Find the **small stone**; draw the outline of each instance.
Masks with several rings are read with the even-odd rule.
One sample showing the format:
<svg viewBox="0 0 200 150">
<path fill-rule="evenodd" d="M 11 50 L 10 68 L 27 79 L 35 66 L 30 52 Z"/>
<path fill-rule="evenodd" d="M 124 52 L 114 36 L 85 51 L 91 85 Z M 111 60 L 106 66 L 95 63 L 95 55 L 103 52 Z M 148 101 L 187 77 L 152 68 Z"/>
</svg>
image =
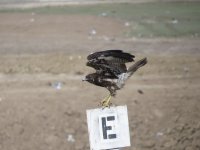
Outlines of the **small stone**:
<svg viewBox="0 0 200 150">
<path fill-rule="evenodd" d="M 137 101 L 139 100 L 137 100 L 132 101 L 136 104 L 140 103 Z"/>
<path fill-rule="evenodd" d="M 95 30 L 94 28 L 90 30 L 89 35 L 96 35 L 97 33 L 96 28 Z"/>
<path fill-rule="evenodd" d="M 124 26 L 129 27 L 130 25 L 130 23 L 129 22 L 125 22 L 124 25 Z"/>
<path fill-rule="evenodd" d="M 158 137 L 163 136 L 165 134 L 162 132 L 157 132 L 156 135 Z"/>
<path fill-rule="evenodd" d="M 65 115 L 70 116 L 73 114 L 72 110 L 68 109 L 70 110 L 66 110 L 64 113 Z"/>
<path fill-rule="evenodd" d="M 75 58 L 73 56 L 69 56 L 69 60 L 71 61 Z"/>
<path fill-rule="evenodd" d="M 74 136 L 72 134 L 68 134 L 67 139 L 68 142 L 74 143 L 75 141 Z"/>
<path fill-rule="evenodd" d="M 99 15 L 105 17 L 108 15 L 106 12 L 103 12 Z"/>
<path fill-rule="evenodd" d="M 139 94 L 144 94 L 144 92 L 140 89 L 137 90 Z"/>
</svg>

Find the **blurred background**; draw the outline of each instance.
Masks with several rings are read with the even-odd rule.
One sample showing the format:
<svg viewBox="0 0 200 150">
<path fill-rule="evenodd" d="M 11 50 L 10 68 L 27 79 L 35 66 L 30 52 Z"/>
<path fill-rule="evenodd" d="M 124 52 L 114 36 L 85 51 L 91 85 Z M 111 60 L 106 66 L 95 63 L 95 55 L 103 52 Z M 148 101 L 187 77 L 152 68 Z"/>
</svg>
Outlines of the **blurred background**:
<svg viewBox="0 0 200 150">
<path fill-rule="evenodd" d="M 128 109 L 132 146 L 124 149 L 133 150 L 200 150 L 200 144 L 200 40 L 200 1 L 184 0 L 175 1 L 171 0 L 64 0 L 60 1 L 52 0 L 0 0 L 0 150 L 84 150 L 89 149 L 86 116 L 86 109 L 97 108 L 100 101 L 108 94 L 107 90 L 81 81 L 84 76 L 94 70 L 85 66 L 87 55 L 92 52 L 109 49 L 121 49 L 135 55 L 137 60 L 148 57 L 148 64 L 135 73 L 125 86 L 112 101 L 116 105 L 127 105 Z"/>
</svg>

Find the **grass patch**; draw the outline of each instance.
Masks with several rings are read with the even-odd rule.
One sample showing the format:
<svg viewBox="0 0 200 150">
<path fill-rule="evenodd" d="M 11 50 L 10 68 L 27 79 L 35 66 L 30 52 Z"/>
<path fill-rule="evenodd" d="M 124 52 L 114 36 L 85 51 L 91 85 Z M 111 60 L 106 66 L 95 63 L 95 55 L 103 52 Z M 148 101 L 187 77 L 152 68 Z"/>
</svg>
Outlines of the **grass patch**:
<svg viewBox="0 0 200 150">
<path fill-rule="evenodd" d="M 125 34 L 129 37 L 200 37 L 200 2 L 155 2 L 153 3 L 147 3 L 131 4 L 127 3 L 117 4 L 107 4 L 85 5 L 66 6 L 52 7 L 45 7 L 26 9 L 1 9 L 0 13 L 7 12 L 34 12 L 40 14 L 69 14 L 90 15 L 94 15 L 98 16 L 105 15 L 108 17 L 110 17 L 122 20 L 125 22 L 129 22 L 130 25 L 128 29 L 129 29 Z"/>
</svg>

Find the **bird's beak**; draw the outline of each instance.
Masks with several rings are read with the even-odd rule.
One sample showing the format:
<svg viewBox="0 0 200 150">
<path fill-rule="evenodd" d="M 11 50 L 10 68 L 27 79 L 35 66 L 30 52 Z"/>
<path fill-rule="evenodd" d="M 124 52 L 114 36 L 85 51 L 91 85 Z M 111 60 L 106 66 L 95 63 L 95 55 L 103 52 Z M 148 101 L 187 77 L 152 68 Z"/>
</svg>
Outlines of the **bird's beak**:
<svg viewBox="0 0 200 150">
<path fill-rule="evenodd" d="M 87 81 L 86 77 L 85 77 L 81 79 L 83 80 L 81 81 Z"/>
</svg>

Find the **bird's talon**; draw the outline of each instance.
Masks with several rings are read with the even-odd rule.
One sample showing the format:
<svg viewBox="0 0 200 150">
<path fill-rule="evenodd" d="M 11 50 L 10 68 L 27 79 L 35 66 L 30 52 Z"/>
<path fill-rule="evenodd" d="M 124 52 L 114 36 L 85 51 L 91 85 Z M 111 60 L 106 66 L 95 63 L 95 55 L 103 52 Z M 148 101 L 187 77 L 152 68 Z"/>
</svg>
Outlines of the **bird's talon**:
<svg viewBox="0 0 200 150">
<path fill-rule="evenodd" d="M 108 101 L 103 101 L 101 104 L 102 108 L 106 108 L 107 106 L 109 109 L 112 104 L 110 101 L 111 100 L 106 100 Z"/>
<path fill-rule="evenodd" d="M 102 107 L 102 109 L 107 108 L 105 107 L 111 108 L 109 107 L 113 104 L 110 102 L 111 96 L 112 95 L 109 95 L 101 101 L 100 104 Z"/>
</svg>

